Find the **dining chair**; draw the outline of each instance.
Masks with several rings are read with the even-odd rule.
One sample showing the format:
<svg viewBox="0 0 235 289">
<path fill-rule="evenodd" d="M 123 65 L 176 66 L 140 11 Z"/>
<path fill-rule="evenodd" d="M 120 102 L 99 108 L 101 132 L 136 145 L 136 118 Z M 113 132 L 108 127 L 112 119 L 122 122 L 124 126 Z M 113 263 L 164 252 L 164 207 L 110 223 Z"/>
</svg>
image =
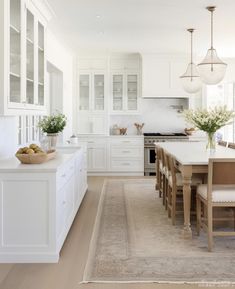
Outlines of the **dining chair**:
<svg viewBox="0 0 235 289">
<path fill-rule="evenodd" d="M 208 183 L 199 185 L 197 191 L 197 232 L 199 236 L 201 228 L 205 229 L 207 231 L 208 239 L 208 250 L 212 252 L 213 246 L 213 236 L 235 236 L 235 231 L 231 232 L 221 231 L 214 231 L 213 225 L 213 221 L 216 221 L 213 210 L 214 208 L 225 207 L 235 207 L 235 173 L 234 175 L 235 167 L 235 158 L 231 159 L 214 159 L 210 158 L 208 166 Z M 205 208 L 206 215 L 202 214 L 202 209 Z"/>
<path fill-rule="evenodd" d="M 228 148 L 235 149 L 235 143 L 228 143 Z"/>
<path fill-rule="evenodd" d="M 167 154 L 168 161 L 169 167 L 168 189 L 167 199 L 168 213 L 168 217 L 171 217 L 172 223 L 172 225 L 175 225 L 176 217 L 177 214 L 183 214 L 183 210 L 177 209 L 177 204 L 182 203 L 183 205 L 183 179 L 181 174 L 177 169 L 175 165 L 175 160 L 173 156 L 169 154 Z M 198 185 L 202 183 L 202 180 L 200 176 L 194 175 L 192 177 L 191 190 L 193 195 L 194 193 L 194 198 L 195 200 L 196 189 Z"/>
<path fill-rule="evenodd" d="M 160 146 L 156 145 L 155 149 L 155 153 L 156 157 L 155 160 L 156 176 L 156 180 L 155 189 L 159 191 L 159 197 L 161 198 L 163 193 L 162 182 L 162 166 L 163 168 L 162 160 L 162 156 L 161 152 L 160 152 L 162 148 Z"/>
<path fill-rule="evenodd" d="M 218 140 L 218 145 L 222 146 L 227 147 L 228 143 L 228 142 L 221 140 L 219 142 Z"/>
</svg>

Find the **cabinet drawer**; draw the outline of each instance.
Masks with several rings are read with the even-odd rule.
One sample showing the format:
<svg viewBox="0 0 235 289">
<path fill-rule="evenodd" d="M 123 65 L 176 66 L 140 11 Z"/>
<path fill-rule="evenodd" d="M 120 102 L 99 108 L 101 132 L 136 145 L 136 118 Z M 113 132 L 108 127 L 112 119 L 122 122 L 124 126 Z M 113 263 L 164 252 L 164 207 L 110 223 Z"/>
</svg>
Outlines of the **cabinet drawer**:
<svg viewBox="0 0 235 289">
<path fill-rule="evenodd" d="M 58 170 L 57 175 L 57 179 L 58 189 L 62 188 L 70 178 L 74 172 L 75 171 L 75 167 L 74 160 L 73 160 L 64 165 L 61 169 Z"/>
<path fill-rule="evenodd" d="M 144 165 L 142 160 L 113 160 L 115 159 L 111 160 L 111 170 L 114 171 L 131 171 L 129 172 L 138 171 L 143 171 L 144 168 L 143 167 Z"/>
<path fill-rule="evenodd" d="M 142 146 L 144 145 L 144 141 L 143 138 L 137 139 L 138 138 L 133 139 L 127 138 L 125 139 L 125 136 L 123 137 L 124 139 L 118 138 L 119 139 L 114 139 L 114 138 L 110 140 L 110 144 L 112 145 L 123 146 Z"/>
<path fill-rule="evenodd" d="M 143 151 L 142 147 L 134 147 L 122 146 L 120 147 L 114 146 L 112 147 L 111 148 L 111 158 L 116 157 L 121 157 L 123 158 L 128 157 L 126 158 L 131 157 L 142 158 L 143 156 L 144 151 Z"/>
</svg>

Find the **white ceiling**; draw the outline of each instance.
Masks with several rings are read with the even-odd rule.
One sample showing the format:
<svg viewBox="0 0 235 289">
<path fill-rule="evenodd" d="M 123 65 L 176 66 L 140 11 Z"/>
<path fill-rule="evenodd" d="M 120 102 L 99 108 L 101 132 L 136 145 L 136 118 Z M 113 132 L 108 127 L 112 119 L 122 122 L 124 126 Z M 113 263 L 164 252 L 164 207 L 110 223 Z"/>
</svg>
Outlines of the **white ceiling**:
<svg viewBox="0 0 235 289">
<path fill-rule="evenodd" d="M 217 5 L 214 18 L 215 20 L 215 47 L 219 55 L 225 57 L 235 56 L 235 0 L 123 0 L 48 0 L 56 15 L 50 22 L 49 27 L 57 36 L 75 50 L 92 50 L 130 52 L 176 52 L 183 53 L 188 52 L 189 46 L 189 35 L 186 31 L 187 28 L 196 28 L 195 37 L 195 51 L 197 54 L 204 55 L 209 47 L 210 27 L 210 13 L 204 8 L 209 5 Z M 100 18 L 96 17 L 100 14 Z"/>
</svg>

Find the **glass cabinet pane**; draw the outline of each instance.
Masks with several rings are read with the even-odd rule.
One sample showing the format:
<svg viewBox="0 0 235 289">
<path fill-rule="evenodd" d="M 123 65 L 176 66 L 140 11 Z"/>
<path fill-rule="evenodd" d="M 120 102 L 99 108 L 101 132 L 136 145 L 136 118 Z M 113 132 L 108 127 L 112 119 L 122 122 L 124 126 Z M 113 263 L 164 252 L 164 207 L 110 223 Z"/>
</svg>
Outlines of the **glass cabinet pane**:
<svg viewBox="0 0 235 289">
<path fill-rule="evenodd" d="M 119 74 L 121 75 L 113 75 L 113 109 L 114 111 L 118 111 L 123 109 L 123 75 Z"/>
<path fill-rule="evenodd" d="M 45 61 L 44 50 L 44 28 L 42 24 L 40 23 L 38 23 L 38 104 L 40 105 L 44 105 L 44 89 L 45 85 L 44 80 L 44 65 Z"/>
<path fill-rule="evenodd" d="M 80 89 L 80 105 L 79 109 L 82 110 L 89 110 L 89 106 L 90 90 L 90 78 L 89 74 L 81 74 L 80 77 L 80 85 L 79 83 Z"/>
<path fill-rule="evenodd" d="M 9 81 L 10 85 L 9 94 L 10 102 L 15 102 L 20 103 L 21 101 L 21 1 L 17 0 L 11 0 L 10 3 L 10 77 Z"/>
<path fill-rule="evenodd" d="M 104 75 L 94 75 L 94 109 L 97 110 L 104 110 Z"/>
<path fill-rule="evenodd" d="M 130 110 L 137 110 L 137 106 L 138 88 L 138 80 L 137 75 L 133 74 L 134 75 L 127 75 L 127 109 Z"/>
<path fill-rule="evenodd" d="M 26 69 L 26 78 L 27 76 L 26 85 L 26 102 L 30 104 L 34 104 L 34 77 L 35 79 L 34 72 L 34 17 L 32 13 L 28 10 L 27 11 L 27 18 L 26 22 L 27 32 L 26 43 L 27 41 L 26 50 L 26 62 L 27 60 Z"/>
</svg>

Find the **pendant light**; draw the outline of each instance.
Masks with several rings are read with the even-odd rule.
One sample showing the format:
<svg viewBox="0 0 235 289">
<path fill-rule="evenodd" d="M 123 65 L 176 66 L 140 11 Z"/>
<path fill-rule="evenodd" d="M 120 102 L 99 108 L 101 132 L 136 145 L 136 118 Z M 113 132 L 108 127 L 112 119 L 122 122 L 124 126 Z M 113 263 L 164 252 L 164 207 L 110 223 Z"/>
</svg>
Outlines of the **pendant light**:
<svg viewBox="0 0 235 289">
<path fill-rule="evenodd" d="M 213 14 L 215 10 L 216 6 L 210 6 L 206 8 L 210 13 L 211 11 L 211 45 L 210 49 L 208 49 L 206 56 L 203 61 L 199 64 L 198 63 L 198 68 L 201 78 L 203 82 L 210 85 L 219 83 L 224 78 L 226 70 L 227 64 L 222 61 L 217 55 L 217 53 L 213 46 Z"/>
<path fill-rule="evenodd" d="M 185 73 L 180 77 L 181 79 L 182 85 L 185 91 L 189 93 L 195 93 L 202 89 L 202 83 L 196 66 L 193 62 L 193 35 L 194 29 L 187 29 L 188 33 L 189 31 L 191 35 L 191 61 L 188 65 Z"/>
</svg>

